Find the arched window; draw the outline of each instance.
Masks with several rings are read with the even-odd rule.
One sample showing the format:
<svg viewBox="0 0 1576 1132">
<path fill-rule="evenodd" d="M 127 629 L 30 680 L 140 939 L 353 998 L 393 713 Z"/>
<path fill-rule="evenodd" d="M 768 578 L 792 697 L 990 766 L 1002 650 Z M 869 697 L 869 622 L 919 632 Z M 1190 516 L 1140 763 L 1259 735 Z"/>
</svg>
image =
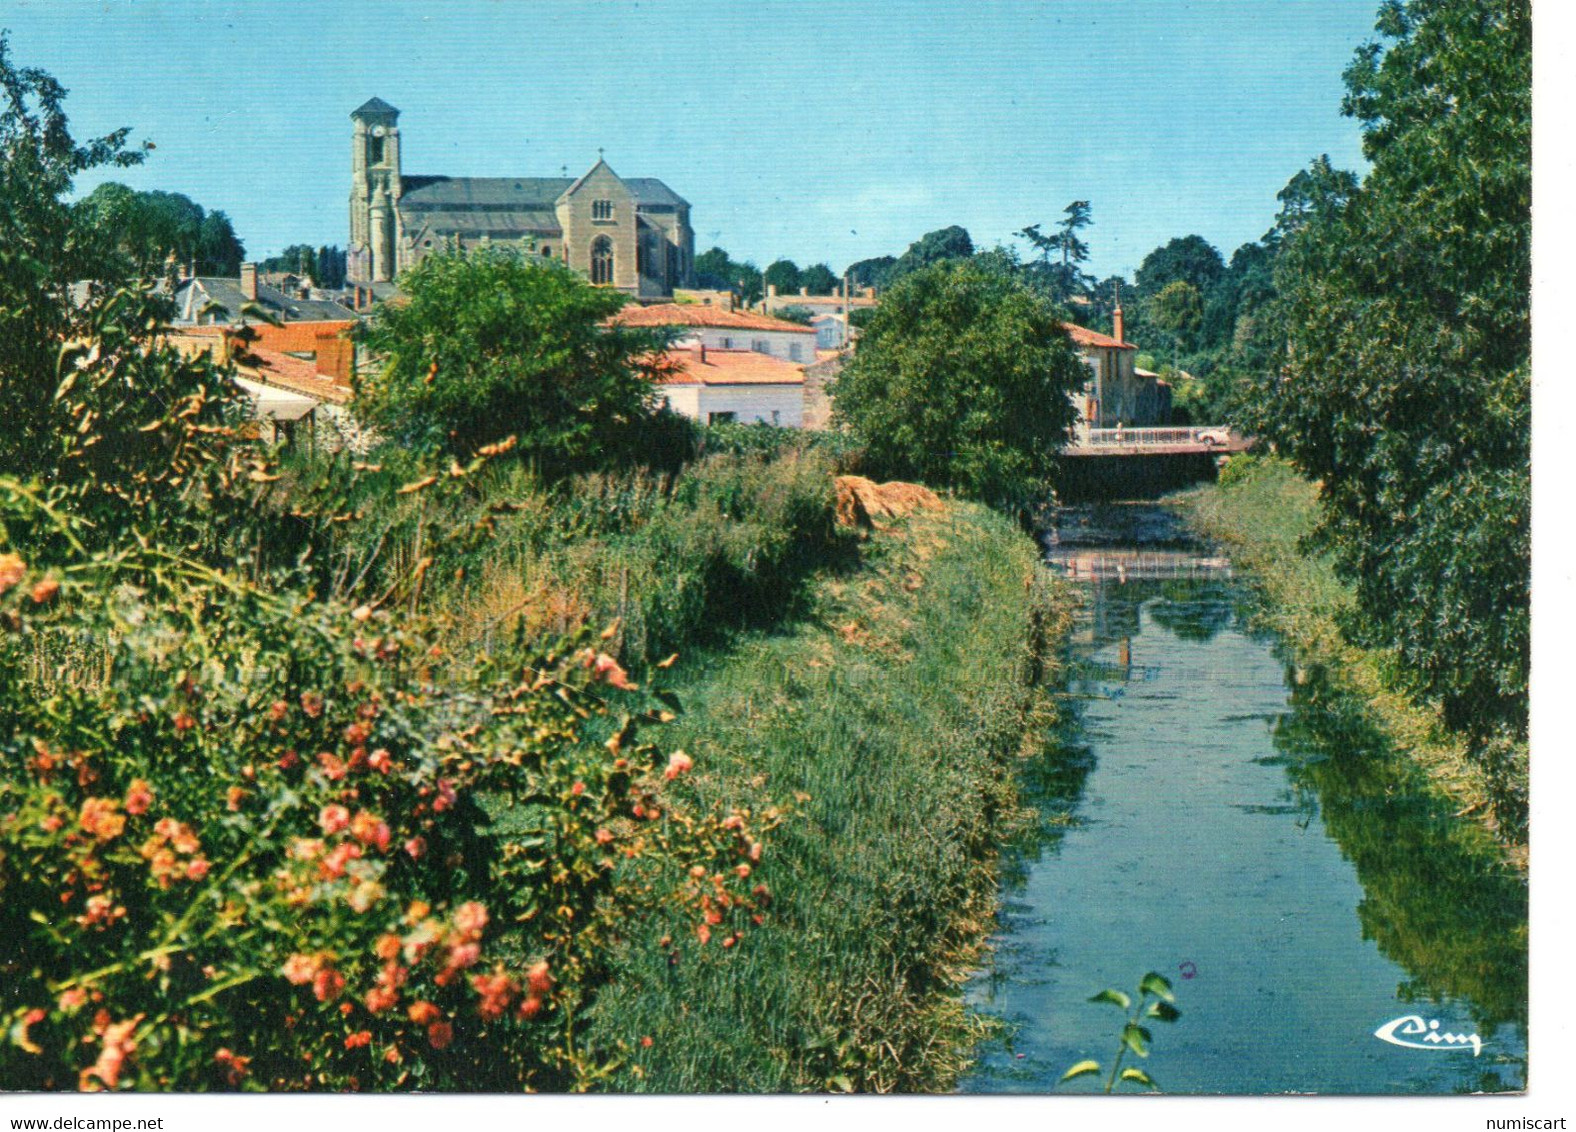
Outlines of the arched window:
<svg viewBox="0 0 1576 1132">
<path fill-rule="evenodd" d="M 613 283 L 614 265 L 614 254 L 612 241 L 607 236 L 599 236 L 591 243 L 590 262 L 590 279 L 593 284 L 609 284 Z"/>
</svg>

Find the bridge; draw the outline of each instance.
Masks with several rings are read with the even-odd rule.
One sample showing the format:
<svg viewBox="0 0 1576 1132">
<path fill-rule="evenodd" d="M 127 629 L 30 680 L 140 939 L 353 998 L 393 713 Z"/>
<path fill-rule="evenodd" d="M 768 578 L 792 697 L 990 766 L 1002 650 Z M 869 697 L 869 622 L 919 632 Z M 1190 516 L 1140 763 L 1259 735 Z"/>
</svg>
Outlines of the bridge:
<svg viewBox="0 0 1576 1132">
<path fill-rule="evenodd" d="M 1245 451 L 1254 443 L 1254 439 L 1241 436 L 1226 426 L 1201 425 L 1197 426 L 1139 428 L 1084 428 L 1075 432 L 1071 443 L 1062 449 L 1062 455 L 1070 457 L 1165 456 L 1176 455 L 1228 455 Z"/>
<path fill-rule="evenodd" d="M 1233 577 L 1233 566 L 1229 559 L 1223 556 L 1176 550 L 1120 550 L 1097 548 L 1061 547 L 1052 545 L 1047 551 L 1046 562 L 1069 580 L 1125 583 L 1131 581 L 1215 579 Z"/>
</svg>

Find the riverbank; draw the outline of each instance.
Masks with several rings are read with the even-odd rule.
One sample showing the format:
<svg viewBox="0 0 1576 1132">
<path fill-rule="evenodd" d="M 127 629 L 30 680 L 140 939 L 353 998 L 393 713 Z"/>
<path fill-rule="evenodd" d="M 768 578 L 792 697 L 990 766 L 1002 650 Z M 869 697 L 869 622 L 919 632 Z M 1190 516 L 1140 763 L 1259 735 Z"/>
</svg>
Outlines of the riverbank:
<svg viewBox="0 0 1576 1132">
<path fill-rule="evenodd" d="M 1053 719 L 1046 688 L 1056 671 L 1068 604 L 1040 566 L 1036 545 L 1002 517 L 972 504 L 948 503 L 897 519 L 863 543 L 857 567 L 819 572 L 809 584 L 806 616 L 777 629 L 744 635 L 728 648 L 686 658 L 671 682 L 686 710 L 668 738 L 696 756 L 689 787 L 700 805 L 786 811 L 756 877 L 770 891 L 770 914 L 743 935 L 700 941 L 692 927 L 660 924 L 631 943 L 590 1025 L 594 1042 L 631 1050 L 610 1088 L 663 1092 L 932 1091 L 952 1088 L 987 1024 L 964 1007 L 960 991 L 994 922 L 998 848 L 1021 815 L 1014 768 Z"/>
<path fill-rule="evenodd" d="M 1291 649 L 1304 680 L 1323 680 L 1362 704 L 1367 723 L 1422 770 L 1432 788 L 1452 803 L 1456 818 L 1468 818 L 1490 833 L 1504 858 L 1525 872 L 1528 853 L 1523 822 L 1517 815 L 1499 813 L 1494 788 L 1483 768 L 1470 759 L 1465 741 L 1445 728 L 1439 710 L 1408 695 L 1397 678 L 1394 658 L 1383 651 L 1355 646 L 1344 637 L 1339 622 L 1353 609 L 1353 595 L 1324 557 L 1302 554 L 1298 543 L 1316 525 L 1317 489 L 1282 461 L 1261 457 L 1237 458 L 1220 477 L 1220 481 L 1168 497 L 1166 503 L 1183 511 L 1200 532 L 1229 546 L 1235 561 L 1255 574 L 1267 601 L 1259 619 Z M 1515 793 L 1525 794 L 1524 776 Z"/>
</svg>

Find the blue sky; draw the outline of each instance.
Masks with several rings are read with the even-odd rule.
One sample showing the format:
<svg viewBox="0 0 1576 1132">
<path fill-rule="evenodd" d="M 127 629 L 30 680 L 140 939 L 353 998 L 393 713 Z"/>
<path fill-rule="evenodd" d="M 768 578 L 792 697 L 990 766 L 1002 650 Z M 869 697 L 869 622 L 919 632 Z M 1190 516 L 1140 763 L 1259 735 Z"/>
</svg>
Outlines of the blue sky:
<svg viewBox="0 0 1576 1132">
<path fill-rule="evenodd" d="M 1340 116 L 1341 71 L 1371 31 L 1377 0 L 1123 0 L 884 3 L 652 0 L 599 3 L 380 3 L 7 0 L 0 18 L 18 62 L 48 69 L 70 89 L 67 107 L 78 137 L 126 126 L 158 146 L 144 167 L 112 175 L 136 187 L 176 190 L 229 214 L 254 258 L 295 242 L 346 243 L 350 110 L 375 94 L 400 108 L 406 172 L 460 175 L 552 175 L 585 171 L 601 147 L 617 172 L 662 178 L 692 203 L 698 251 L 717 243 L 762 265 L 781 256 L 840 269 L 856 258 L 899 252 L 924 231 L 960 222 L 986 247 L 1032 222 L 1053 223 L 1069 200 L 1090 199 L 1095 223 L 1087 233 L 1095 273 L 1130 272 L 1149 250 L 1174 236 L 1197 232 L 1228 254 L 1269 227 L 1279 187 L 1320 152 L 1347 168 L 1361 167 L 1357 124 Z"/>
</svg>

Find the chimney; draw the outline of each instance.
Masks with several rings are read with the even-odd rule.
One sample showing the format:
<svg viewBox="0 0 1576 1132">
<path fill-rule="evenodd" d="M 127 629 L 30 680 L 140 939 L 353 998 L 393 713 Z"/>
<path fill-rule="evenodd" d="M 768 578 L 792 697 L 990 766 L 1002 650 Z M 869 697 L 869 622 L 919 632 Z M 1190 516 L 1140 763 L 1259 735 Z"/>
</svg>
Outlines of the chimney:
<svg viewBox="0 0 1576 1132">
<path fill-rule="evenodd" d="M 255 262 L 241 263 L 240 272 L 240 287 L 247 300 L 256 301 L 258 297 L 257 266 Z"/>
<path fill-rule="evenodd" d="M 807 297 L 809 296 L 809 290 L 807 286 L 801 286 L 799 289 L 800 296 Z"/>
<path fill-rule="evenodd" d="M 777 285 L 771 284 L 767 284 L 767 297 L 773 299 L 778 297 L 778 290 Z"/>
<path fill-rule="evenodd" d="M 706 364 L 706 347 L 703 339 L 699 344 L 699 360 L 702 365 Z"/>
<path fill-rule="evenodd" d="M 1119 282 L 1114 285 L 1115 299 L 1115 305 L 1113 315 L 1113 336 L 1119 344 L 1124 343 L 1124 318 L 1120 300 L 1120 286 Z"/>
</svg>

